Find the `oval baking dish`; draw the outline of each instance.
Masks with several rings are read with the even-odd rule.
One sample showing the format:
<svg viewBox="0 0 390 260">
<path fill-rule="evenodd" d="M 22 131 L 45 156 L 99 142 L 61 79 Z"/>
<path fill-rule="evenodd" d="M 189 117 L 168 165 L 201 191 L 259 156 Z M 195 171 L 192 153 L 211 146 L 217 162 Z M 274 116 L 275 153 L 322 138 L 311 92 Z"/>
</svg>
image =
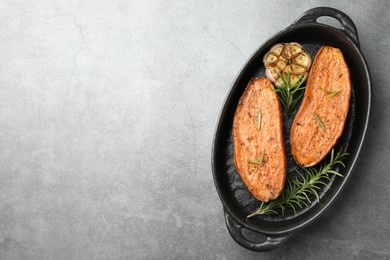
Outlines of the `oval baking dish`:
<svg viewBox="0 0 390 260">
<path fill-rule="evenodd" d="M 266 41 L 251 57 L 236 78 L 228 94 L 220 114 L 215 133 L 212 152 L 212 167 L 215 186 L 223 205 L 226 223 L 229 233 L 236 242 L 245 248 L 256 251 L 265 251 L 274 249 L 287 240 L 295 231 L 308 225 L 318 218 L 336 199 L 347 182 L 351 177 L 353 168 L 362 146 L 368 124 L 371 101 L 371 81 L 368 67 L 360 50 L 357 30 L 352 20 L 344 13 L 336 9 L 325 7 L 318 7 L 307 11 L 291 25 Z M 336 152 L 341 146 L 350 154 L 344 162 L 346 167 L 338 169 L 344 177 L 331 178 L 331 189 L 323 189 L 320 194 L 320 204 L 313 201 L 311 205 L 286 218 L 278 216 L 257 216 L 248 219 L 247 215 L 255 211 L 261 204 L 249 192 L 234 168 L 233 157 L 232 128 L 233 118 L 239 99 L 248 83 L 252 77 L 264 77 L 263 57 L 272 45 L 283 42 L 296 42 L 301 43 L 313 58 L 320 48 L 326 45 L 338 48 L 342 51 L 350 70 L 352 86 L 352 93 L 349 112 L 343 134 L 336 147 Z M 245 228 L 263 234 L 267 237 L 264 242 L 254 242 L 247 239 L 241 232 Z M 341 25 L 340 29 L 316 22 L 318 17 L 327 16 L 337 19 Z M 287 144 L 288 172 L 293 171 L 296 167 L 291 158 L 291 153 Z M 284 121 L 285 126 L 292 123 L 285 116 Z M 285 142 L 288 144 L 288 135 L 285 135 Z"/>
</svg>

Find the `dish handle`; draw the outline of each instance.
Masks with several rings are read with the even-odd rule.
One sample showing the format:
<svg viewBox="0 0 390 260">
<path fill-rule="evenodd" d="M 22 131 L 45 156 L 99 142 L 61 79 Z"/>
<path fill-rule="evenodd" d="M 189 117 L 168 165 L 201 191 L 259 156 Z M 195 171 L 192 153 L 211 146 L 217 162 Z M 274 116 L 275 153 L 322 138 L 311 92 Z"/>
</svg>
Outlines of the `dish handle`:
<svg viewBox="0 0 390 260">
<path fill-rule="evenodd" d="M 247 249 L 254 251 L 261 252 L 273 250 L 283 244 L 292 234 L 292 233 L 281 235 L 270 235 L 264 234 L 267 239 L 261 242 L 257 242 L 251 241 L 244 237 L 241 230 L 245 227 L 236 222 L 225 210 L 225 220 L 227 228 L 232 238 L 240 245 Z"/>
<path fill-rule="evenodd" d="M 300 16 L 292 25 L 295 25 L 309 23 L 315 23 L 319 17 L 326 16 L 332 17 L 336 19 L 340 22 L 341 26 L 341 31 L 346 35 L 353 40 L 358 47 L 360 46 L 359 42 L 357 29 L 355 25 L 350 17 L 344 13 L 336 9 L 328 7 L 317 7 L 307 11 Z"/>
</svg>

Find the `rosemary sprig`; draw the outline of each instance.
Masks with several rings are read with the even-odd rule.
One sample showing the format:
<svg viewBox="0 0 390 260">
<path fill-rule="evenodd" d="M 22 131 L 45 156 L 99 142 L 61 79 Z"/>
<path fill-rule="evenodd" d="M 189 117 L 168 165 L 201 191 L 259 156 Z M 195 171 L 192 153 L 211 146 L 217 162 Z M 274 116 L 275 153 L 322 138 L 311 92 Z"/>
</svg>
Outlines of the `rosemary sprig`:
<svg viewBox="0 0 390 260">
<path fill-rule="evenodd" d="M 258 111 L 257 124 L 257 129 L 260 130 L 261 126 L 261 110 Z"/>
<path fill-rule="evenodd" d="M 285 210 L 290 207 L 295 215 L 298 208 L 303 208 L 303 206 L 308 206 L 312 203 L 313 195 L 319 203 L 320 197 L 318 192 L 322 189 L 321 185 L 330 187 L 326 182 L 331 180 L 331 174 L 343 177 L 343 175 L 333 169 L 337 165 L 345 166 L 343 161 L 349 154 L 341 150 L 335 156 L 334 149 L 332 149 L 330 159 L 328 163 L 323 163 L 318 169 L 314 167 L 304 168 L 304 174 L 297 170 L 298 176 L 297 178 L 288 178 L 282 195 L 277 199 L 266 203 L 263 202 L 258 210 L 246 217 L 250 218 L 256 215 L 273 214 L 277 214 L 280 212 L 283 217 L 285 216 Z"/>
<path fill-rule="evenodd" d="M 313 113 L 313 114 L 318 123 L 324 131 L 328 131 L 327 130 L 325 126 L 319 116 L 314 112 Z"/>
<path fill-rule="evenodd" d="M 326 93 L 330 94 L 331 100 L 332 100 L 335 95 L 336 95 L 341 91 L 339 90 L 328 90 L 321 86 L 319 88 L 326 92 Z"/>
<path fill-rule="evenodd" d="M 262 166 L 264 161 L 264 151 L 263 149 L 261 158 L 260 160 L 257 156 L 253 157 L 255 158 L 255 161 L 249 160 L 246 161 L 249 163 L 256 164 Z"/>
<path fill-rule="evenodd" d="M 295 94 L 299 91 L 305 89 L 305 86 L 302 86 L 303 82 L 305 82 L 306 78 L 306 76 L 302 77 L 298 82 L 292 85 L 291 86 L 290 77 L 290 73 L 287 74 L 287 79 L 285 78 L 283 74 L 279 73 L 279 78 L 280 76 L 283 82 L 283 87 L 276 87 L 274 90 L 280 94 L 279 98 L 284 107 L 286 111 L 288 116 L 289 116 L 293 115 L 296 111 L 294 109 L 298 102 L 301 98 L 304 95 L 302 94 L 295 98 Z"/>
</svg>

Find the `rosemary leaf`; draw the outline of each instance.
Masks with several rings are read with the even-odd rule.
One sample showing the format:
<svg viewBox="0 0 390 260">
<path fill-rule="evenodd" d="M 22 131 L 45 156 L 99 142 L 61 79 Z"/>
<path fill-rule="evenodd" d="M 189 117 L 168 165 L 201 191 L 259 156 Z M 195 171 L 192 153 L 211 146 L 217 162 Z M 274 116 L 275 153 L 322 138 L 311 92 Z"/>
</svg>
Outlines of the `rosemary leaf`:
<svg viewBox="0 0 390 260">
<path fill-rule="evenodd" d="M 263 166 L 264 158 L 264 151 L 263 149 L 261 159 L 260 159 L 256 156 L 254 156 L 255 160 L 254 161 L 252 160 L 245 160 L 249 163 L 258 165 Z"/>
<path fill-rule="evenodd" d="M 332 100 L 335 95 L 336 95 L 341 91 L 339 90 L 328 90 L 321 86 L 319 88 L 326 92 L 326 93 L 330 94 L 331 100 Z"/>
<path fill-rule="evenodd" d="M 339 93 L 341 91 L 339 90 L 334 90 L 331 94 L 330 96 L 332 100 L 333 98 L 333 97 Z"/>
<path fill-rule="evenodd" d="M 257 129 L 260 130 L 261 126 L 261 110 L 258 111 L 257 124 Z"/>
<path fill-rule="evenodd" d="M 325 126 L 319 116 L 314 112 L 313 113 L 313 114 L 315 118 L 321 127 L 324 131 L 328 131 L 327 130 Z"/>
<path fill-rule="evenodd" d="M 264 161 L 264 149 L 263 149 L 261 158 L 260 163 L 261 161 L 261 167 Z"/>
<path fill-rule="evenodd" d="M 255 157 L 256 161 L 250 160 L 248 159 L 246 160 L 248 163 L 260 165 L 262 164 L 258 161 L 256 160 L 259 158 Z"/>
<path fill-rule="evenodd" d="M 330 173 L 332 173 L 338 176 L 342 177 L 344 176 L 339 173 L 335 171 L 331 170 L 327 171 Z"/>
<path fill-rule="evenodd" d="M 319 203 L 320 199 L 319 191 L 323 188 L 319 186 L 329 187 L 329 183 L 325 182 L 330 180 L 329 174 L 336 175 L 342 177 L 340 173 L 335 170 L 335 166 L 344 166 L 343 160 L 348 156 L 348 153 L 343 152 L 342 150 L 335 155 L 334 150 L 333 148 L 331 154 L 329 161 L 324 163 L 318 167 L 311 167 L 303 169 L 305 174 L 297 170 L 296 171 L 298 175 L 296 178 L 288 177 L 286 183 L 285 187 L 281 195 L 278 199 L 267 202 L 262 202 L 258 210 L 247 216 L 248 219 L 256 215 L 280 214 L 284 217 L 288 207 L 296 214 L 298 208 L 303 208 L 303 206 L 309 207 L 313 200 L 313 196 Z"/>
</svg>

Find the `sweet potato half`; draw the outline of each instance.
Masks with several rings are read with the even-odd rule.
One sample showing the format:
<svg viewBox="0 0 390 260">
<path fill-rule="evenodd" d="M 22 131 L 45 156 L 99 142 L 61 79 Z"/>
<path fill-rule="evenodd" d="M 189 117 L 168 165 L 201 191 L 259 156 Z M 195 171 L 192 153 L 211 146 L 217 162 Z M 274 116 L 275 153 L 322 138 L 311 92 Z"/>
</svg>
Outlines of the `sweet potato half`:
<svg viewBox="0 0 390 260">
<path fill-rule="evenodd" d="M 290 137 L 291 150 L 293 157 L 298 164 L 303 167 L 309 167 L 315 165 L 325 158 L 325 157 L 335 145 L 342 134 L 350 105 L 351 87 L 350 72 L 342 53 L 339 49 L 327 46 L 325 46 L 320 49 L 315 58 L 310 71 L 302 103 L 293 122 Z"/>
<path fill-rule="evenodd" d="M 283 122 L 280 102 L 272 84 L 270 80 L 266 78 L 253 78 L 249 83 L 240 99 L 234 115 L 233 124 L 234 161 L 235 167 L 243 181 L 250 191 L 258 200 L 267 202 L 278 197 L 283 190 L 286 179 L 287 164 L 283 134 Z"/>
</svg>

